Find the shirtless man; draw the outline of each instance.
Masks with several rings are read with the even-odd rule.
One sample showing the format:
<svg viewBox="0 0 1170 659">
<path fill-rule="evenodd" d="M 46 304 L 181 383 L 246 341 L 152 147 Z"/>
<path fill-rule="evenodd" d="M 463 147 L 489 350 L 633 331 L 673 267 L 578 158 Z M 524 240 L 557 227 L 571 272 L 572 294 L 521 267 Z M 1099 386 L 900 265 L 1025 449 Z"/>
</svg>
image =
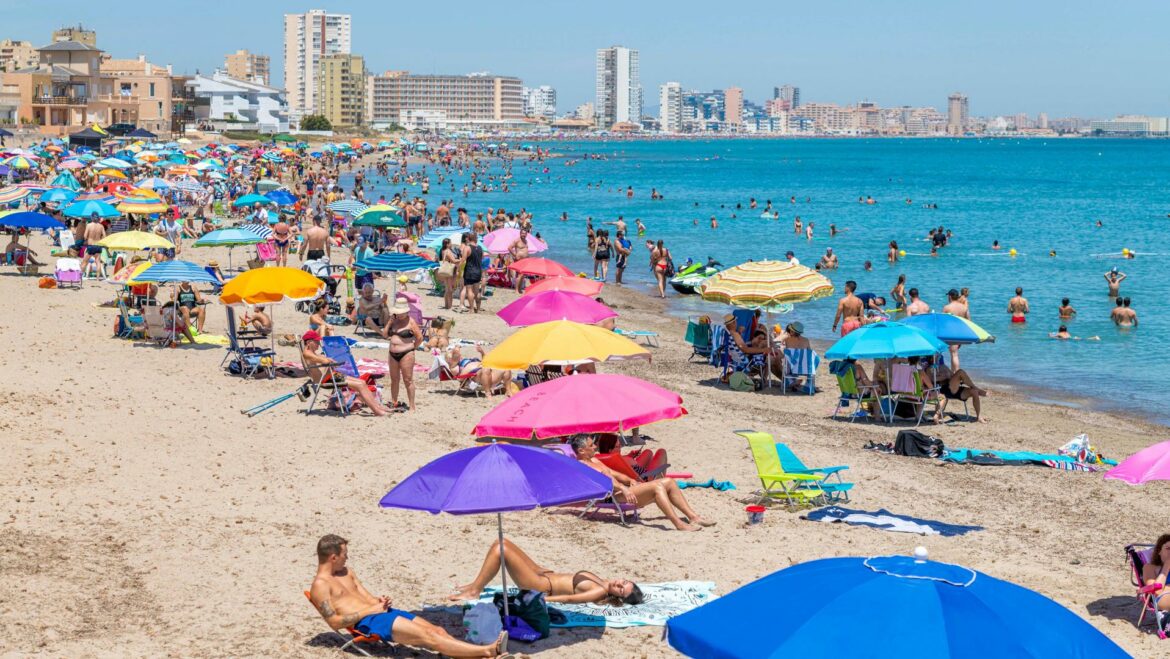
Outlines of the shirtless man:
<svg viewBox="0 0 1170 659">
<path fill-rule="evenodd" d="M 509 246 L 508 250 L 514 263 L 529 256 L 528 237 L 529 233 L 527 229 L 521 229 L 517 239 Z M 519 295 L 526 277 L 519 273 L 514 273 L 515 280 L 514 285 L 515 291 Z"/>
<path fill-rule="evenodd" d="M 1022 324 L 1026 322 L 1026 316 L 1030 311 L 1029 303 L 1023 295 L 1023 288 L 1018 286 L 1015 290 L 1015 296 L 1009 300 L 1007 309 L 1011 316 L 1011 322 L 1014 324 Z"/>
<path fill-rule="evenodd" d="M 1104 279 L 1107 281 L 1109 294 L 1110 297 L 1119 297 L 1119 288 L 1121 284 L 1128 276 L 1124 273 L 1119 272 L 1118 267 L 1113 267 L 1110 271 L 1104 274 Z"/>
<path fill-rule="evenodd" d="M 1138 321 L 1136 312 L 1130 308 L 1130 299 L 1118 297 L 1116 300 L 1116 306 L 1109 315 L 1117 327 L 1138 327 Z"/>
<path fill-rule="evenodd" d="M 102 247 L 96 244 L 106 237 L 106 232 L 95 211 L 91 216 L 84 229 L 83 236 L 85 247 L 85 253 L 83 256 L 83 270 L 87 270 L 84 264 L 92 259 L 97 263 L 99 271 L 104 271 L 104 267 L 101 262 L 101 257 Z"/>
<path fill-rule="evenodd" d="M 367 591 L 347 564 L 347 540 L 337 535 L 330 534 L 322 537 L 317 544 L 318 568 L 310 590 L 310 600 L 333 630 L 353 628 L 364 634 L 376 634 L 385 641 L 426 649 L 449 657 L 497 657 L 507 653 L 508 632 L 502 632 L 494 645 L 476 645 L 456 639 L 443 629 L 408 612 L 392 608 L 392 600 L 386 596 L 375 597 Z"/>
<path fill-rule="evenodd" d="M 298 256 L 302 262 L 306 260 L 318 260 L 331 257 L 331 248 L 328 231 L 321 226 L 320 217 L 313 217 L 313 226 L 304 231 L 304 239 L 301 245 Z"/>
<path fill-rule="evenodd" d="M 334 365 L 332 360 L 318 352 L 321 346 L 321 336 L 316 330 L 308 330 L 302 337 L 302 357 L 308 369 L 308 374 L 317 384 L 327 379 L 323 367 Z M 371 411 L 376 416 L 386 416 L 391 411 L 379 404 L 365 382 L 359 378 L 345 376 L 344 380 L 345 384 Z M 335 373 L 334 377 L 340 374 Z"/>
<path fill-rule="evenodd" d="M 833 252 L 832 247 L 827 247 L 825 253 L 820 260 L 820 265 L 821 269 L 837 269 L 838 265 L 838 257 Z"/>
<path fill-rule="evenodd" d="M 930 313 L 930 306 L 919 298 L 919 292 L 917 288 L 911 288 L 907 293 L 910 300 L 906 307 L 906 316 L 912 316 Z"/>
<path fill-rule="evenodd" d="M 955 289 L 951 289 L 947 292 L 948 302 L 942 309 L 942 313 L 953 315 L 966 319 L 970 319 L 969 312 L 967 305 L 961 300 L 959 291 Z"/>
<path fill-rule="evenodd" d="M 843 336 L 862 325 L 864 313 L 864 303 L 855 294 L 857 283 L 852 280 L 845 282 L 845 294 L 839 301 L 832 326 L 832 331 L 836 331 L 839 321 L 841 324 L 841 335 Z"/>
</svg>

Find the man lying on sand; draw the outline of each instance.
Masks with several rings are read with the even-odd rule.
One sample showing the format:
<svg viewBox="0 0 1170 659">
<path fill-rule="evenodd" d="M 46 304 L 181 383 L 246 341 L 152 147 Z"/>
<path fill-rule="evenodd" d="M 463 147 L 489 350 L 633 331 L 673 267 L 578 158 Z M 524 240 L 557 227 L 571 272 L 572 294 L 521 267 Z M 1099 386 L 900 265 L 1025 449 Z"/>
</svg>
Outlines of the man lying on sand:
<svg viewBox="0 0 1170 659">
<path fill-rule="evenodd" d="M 353 627 L 363 634 L 376 634 L 384 640 L 429 650 L 449 657 L 497 657 L 507 653 L 508 632 L 502 632 L 494 645 L 476 645 L 455 639 L 447 631 L 408 612 L 392 608 L 390 598 L 386 596 L 375 597 L 362 586 L 353 570 L 347 567 L 347 539 L 330 534 L 322 537 L 317 544 L 318 568 L 310 589 L 310 599 L 330 627 L 336 630 Z"/>
</svg>

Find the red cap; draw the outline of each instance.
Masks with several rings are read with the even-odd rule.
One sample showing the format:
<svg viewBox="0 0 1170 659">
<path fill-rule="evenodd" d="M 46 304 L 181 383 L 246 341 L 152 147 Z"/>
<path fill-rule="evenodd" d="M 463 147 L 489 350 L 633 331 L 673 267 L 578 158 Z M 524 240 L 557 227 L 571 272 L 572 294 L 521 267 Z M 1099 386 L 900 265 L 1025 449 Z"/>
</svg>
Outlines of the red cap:
<svg viewBox="0 0 1170 659">
<path fill-rule="evenodd" d="M 302 342 L 306 342 L 311 341 L 321 342 L 322 337 L 319 333 L 313 330 L 307 330 L 302 336 Z"/>
</svg>

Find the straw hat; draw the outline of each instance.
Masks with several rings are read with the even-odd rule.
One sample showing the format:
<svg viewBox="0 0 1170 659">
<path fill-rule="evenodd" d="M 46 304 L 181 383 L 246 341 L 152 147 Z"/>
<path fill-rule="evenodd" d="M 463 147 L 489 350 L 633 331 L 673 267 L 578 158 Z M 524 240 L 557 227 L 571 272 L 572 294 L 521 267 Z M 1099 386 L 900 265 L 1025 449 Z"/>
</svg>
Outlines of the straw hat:
<svg viewBox="0 0 1170 659">
<path fill-rule="evenodd" d="M 216 268 L 220 266 L 217 260 L 210 260 L 208 264 L 209 268 L 210 267 Z"/>
<path fill-rule="evenodd" d="M 395 301 L 395 303 L 390 310 L 391 313 L 395 315 L 405 315 L 410 313 L 410 309 L 406 301 L 400 299 Z"/>
</svg>

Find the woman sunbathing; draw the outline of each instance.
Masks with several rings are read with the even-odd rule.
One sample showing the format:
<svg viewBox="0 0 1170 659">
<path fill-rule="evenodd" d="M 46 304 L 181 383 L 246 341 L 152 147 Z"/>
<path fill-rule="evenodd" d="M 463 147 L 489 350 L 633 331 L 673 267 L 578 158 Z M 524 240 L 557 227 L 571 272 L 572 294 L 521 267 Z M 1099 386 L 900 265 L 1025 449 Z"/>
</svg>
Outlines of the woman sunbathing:
<svg viewBox="0 0 1170 659">
<path fill-rule="evenodd" d="M 1170 593 L 1165 588 L 1170 567 L 1170 534 L 1162 534 L 1156 541 L 1150 562 L 1143 567 L 1142 579 L 1146 586 L 1159 586 L 1162 588 L 1155 594 L 1154 603 L 1160 611 L 1170 611 Z"/>
<path fill-rule="evenodd" d="M 634 582 L 623 579 L 603 579 L 588 571 L 579 571 L 573 574 L 555 572 L 539 566 L 522 550 L 509 540 L 504 539 L 504 558 L 508 576 L 515 585 L 521 588 L 543 592 L 548 602 L 574 603 L 607 603 L 617 606 L 624 604 L 636 605 L 643 601 L 643 594 Z M 500 569 L 500 548 L 497 540 L 489 549 L 479 573 L 471 583 L 457 588 L 457 592 L 450 595 L 447 599 L 454 601 L 476 600 L 485 586 L 495 579 Z"/>
<path fill-rule="evenodd" d="M 646 482 L 636 482 L 626 476 L 611 470 L 595 457 L 598 453 L 595 438 L 590 435 L 577 435 L 571 441 L 578 460 L 610 477 L 614 483 L 615 501 L 631 504 L 641 508 L 654 502 L 677 530 L 696 531 L 716 524 L 699 516 L 688 504 L 676 482 L 669 477 Z M 688 519 L 689 523 L 683 522 L 676 509 Z"/>
<path fill-rule="evenodd" d="M 482 358 L 485 353 L 483 346 L 477 344 L 475 347 L 479 354 L 475 357 L 464 358 L 458 345 L 450 347 L 445 355 L 451 374 L 456 377 L 476 373 L 475 380 L 484 391 L 488 398 L 493 397 L 493 390 L 498 389 L 505 383 L 511 379 L 511 370 L 500 370 L 482 367 Z"/>
</svg>

